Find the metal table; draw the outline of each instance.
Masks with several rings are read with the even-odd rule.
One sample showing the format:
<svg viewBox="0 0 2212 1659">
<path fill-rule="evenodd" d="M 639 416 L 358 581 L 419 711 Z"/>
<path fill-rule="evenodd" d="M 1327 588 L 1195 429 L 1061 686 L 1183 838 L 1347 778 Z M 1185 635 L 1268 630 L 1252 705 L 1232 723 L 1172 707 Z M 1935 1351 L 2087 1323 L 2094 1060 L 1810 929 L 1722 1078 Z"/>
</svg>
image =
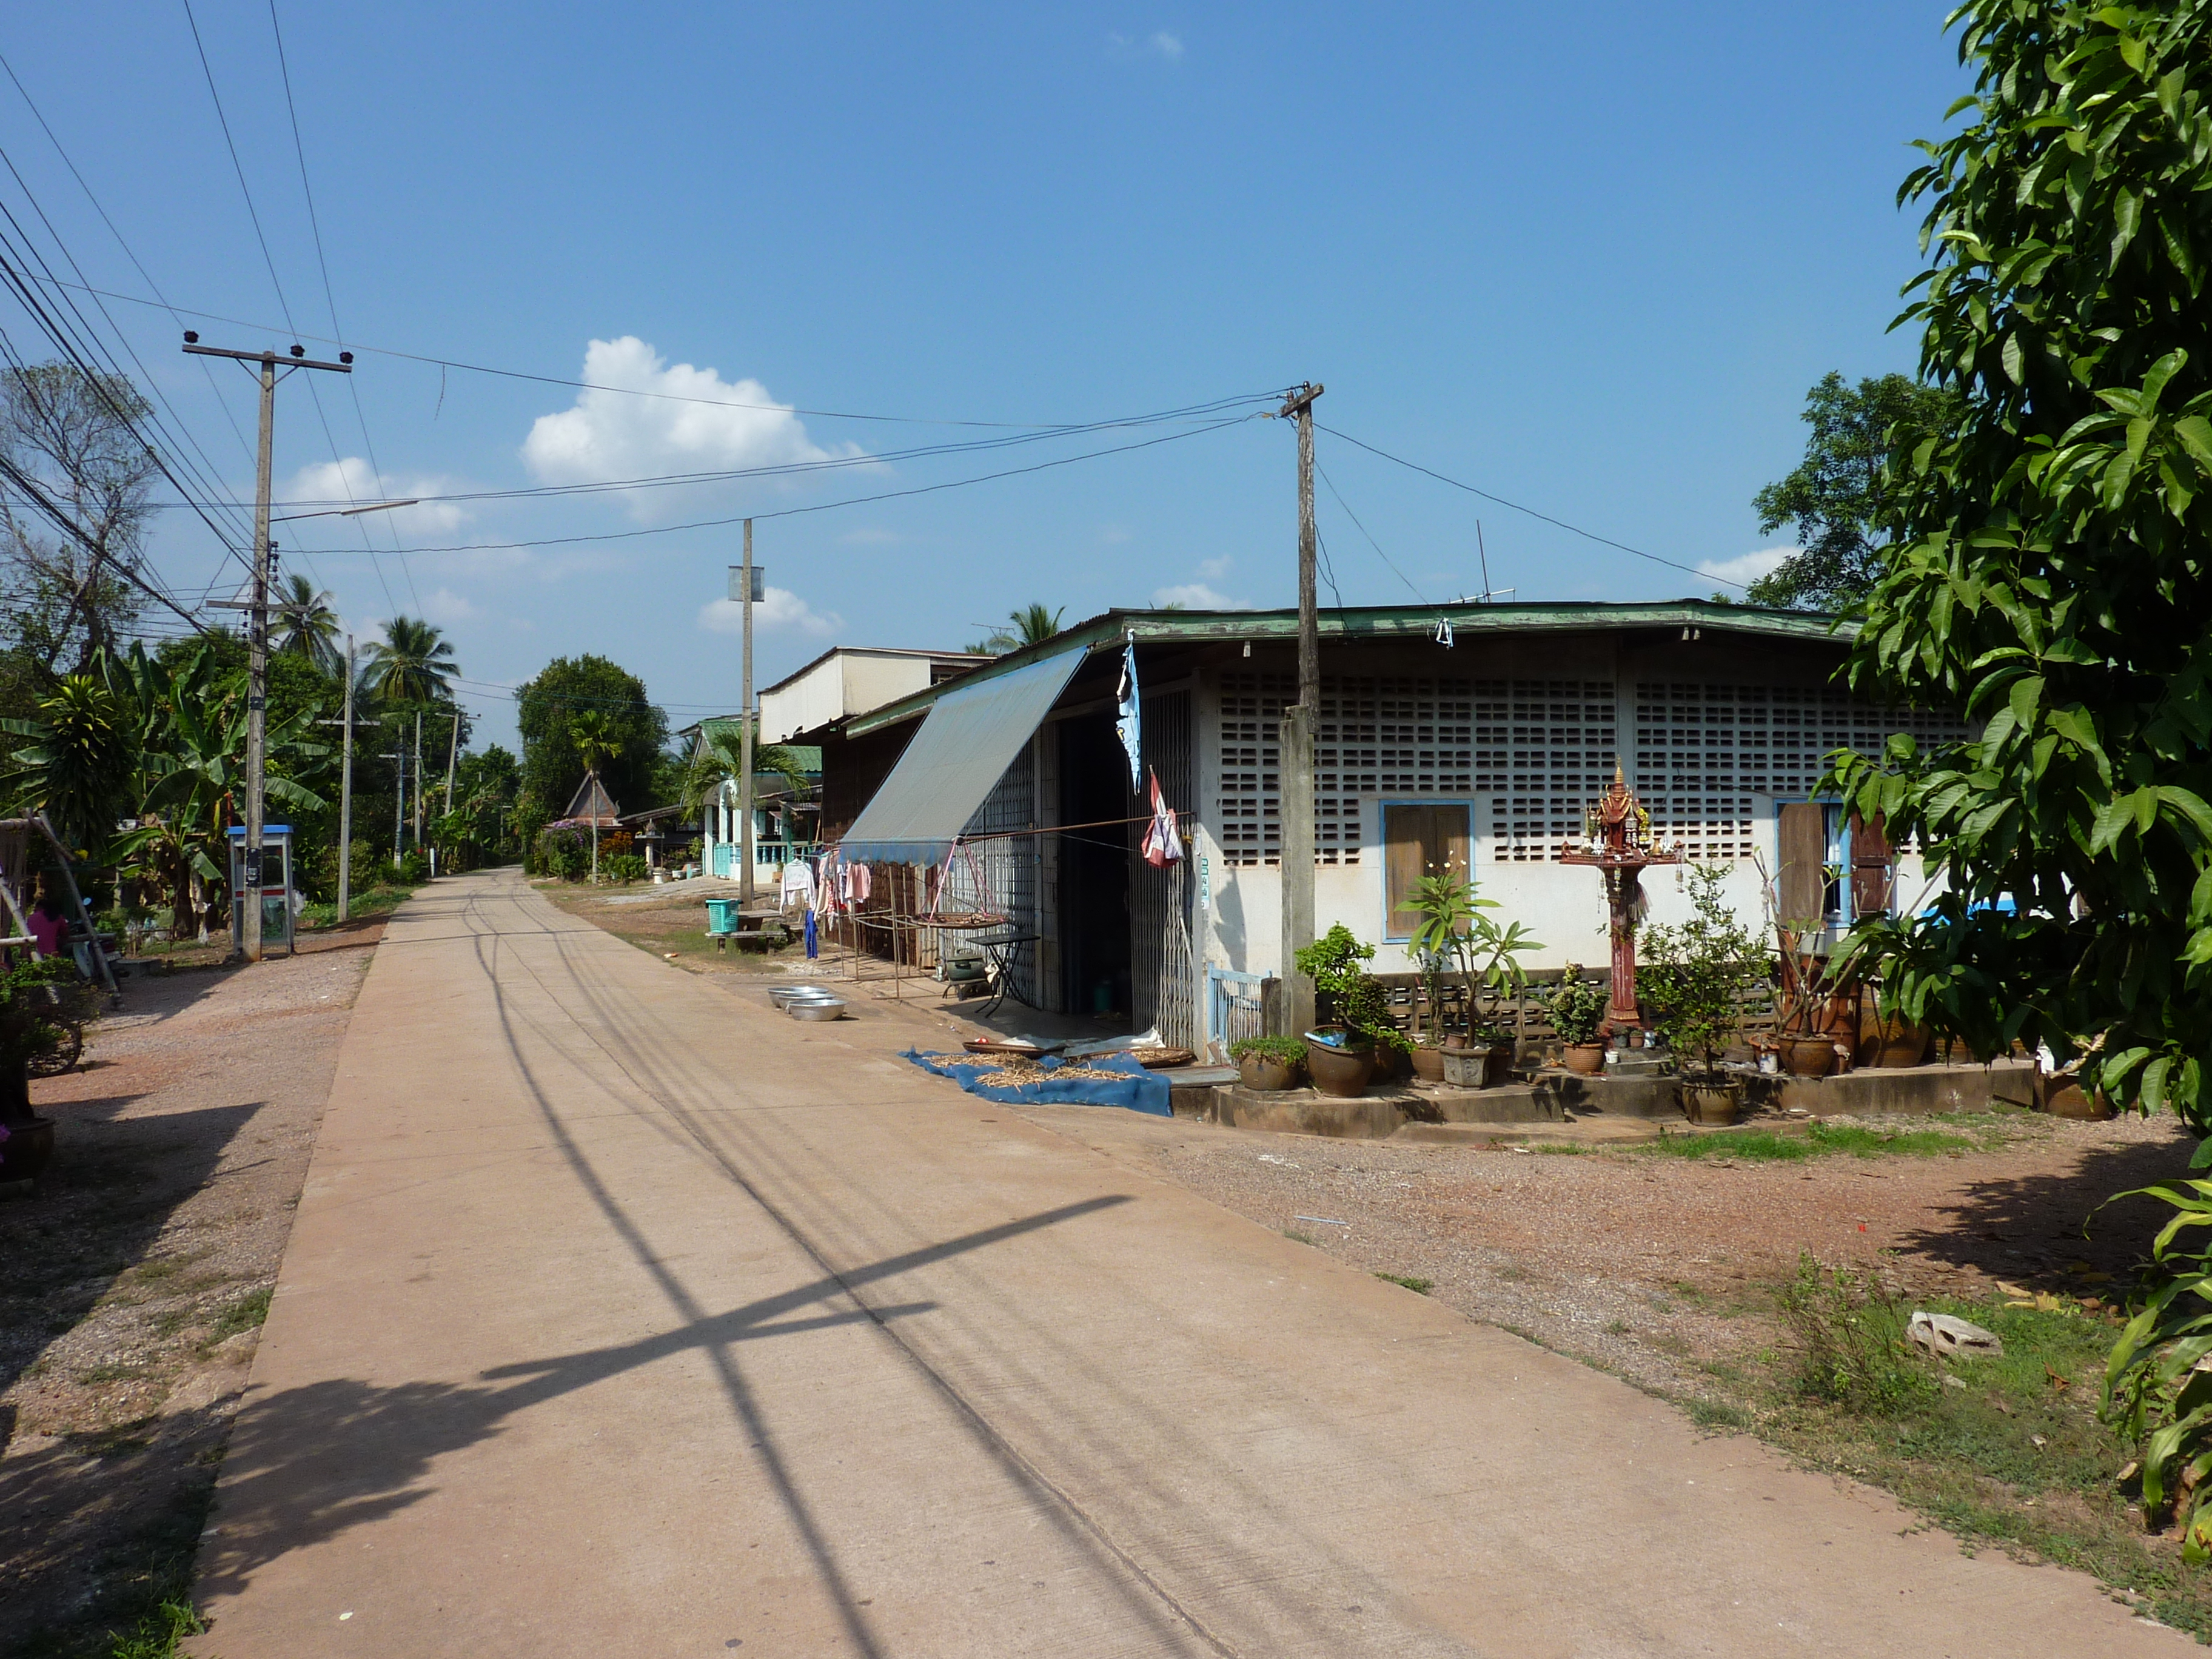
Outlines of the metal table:
<svg viewBox="0 0 2212 1659">
<path fill-rule="evenodd" d="M 1039 933 L 994 933 L 965 936 L 965 942 L 983 951 L 991 966 L 994 992 L 978 1013 L 983 1016 L 994 1012 L 1009 994 L 1024 1006 L 1040 1007 L 1013 989 L 1012 964 L 1014 953 L 1023 945 L 1040 943 L 1043 936 Z"/>
</svg>

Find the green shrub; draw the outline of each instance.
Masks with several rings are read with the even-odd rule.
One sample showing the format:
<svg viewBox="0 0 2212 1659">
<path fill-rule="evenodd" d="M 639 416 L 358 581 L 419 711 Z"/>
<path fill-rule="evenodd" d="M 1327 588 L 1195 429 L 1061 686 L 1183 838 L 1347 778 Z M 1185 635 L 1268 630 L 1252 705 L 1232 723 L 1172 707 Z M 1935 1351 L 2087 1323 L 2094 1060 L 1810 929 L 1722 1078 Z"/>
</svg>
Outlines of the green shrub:
<svg viewBox="0 0 2212 1659">
<path fill-rule="evenodd" d="M 649 869 L 643 856 L 634 853 L 622 853 L 601 859 L 602 874 L 608 879 L 626 884 L 645 879 Z"/>
<path fill-rule="evenodd" d="M 1869 1273 L 1846 1268 L 1827 1269 L 1808 1253 L 1802 1255 L 1796 1278 L 1778 1297 L 1778 1312 L 1792 1339 L 1799 1392 L 1866 1415 L 1893 1416 L 1929 1401 L 1938 1386 L 1935 1371 L 1905 1340 L 1907 1310 Z"/>
<path fill-rule="evenodd" d="M 1285 1036 L 1262 1036 L 1238 1039 L 1229 1045 L 1231 1059 L 1240 1060 L 1248 1056 L 1255 1054 L 1294 1068 L 1305 1063 L 1307 1051 L 1305 1043 L 1300 1039 Z"/>
<path fill-rule="evenodd" d="M 1375 956 L 1375 946 L 1359 942 L 1342 923 L 1334 925 L 1327 935 L 1294 953 L 1296 969 L 1314 979 L 1318 994 L 1326 998 L 1335 1019 L 1349 1030 L 1370 1040 L 1379 1049 L 1410 1049 L 1411 1044 L 1390 1016 L 1388 990 L 1360 965 Z"/>
<path fill-rule="evenodd" d="M 422 848 L 410 848 L 398 862 L 399 880 L 405 885 L 419 885 L 430 879 L 430 867 L 428 855 Z"/>
<path fill-rule="evenodd" d="M 1583 1044 L 1595 1041 L 1606 1016 L 1608 1001 L 1607 992 L 1593 981 L 1584 979 L 1579 963 L 1566 963 L 1561 981 L 1549 992 L 1546 1003 L 1550 1021 L 1561 1040 L 1570 1044 Z"/>
</svg>

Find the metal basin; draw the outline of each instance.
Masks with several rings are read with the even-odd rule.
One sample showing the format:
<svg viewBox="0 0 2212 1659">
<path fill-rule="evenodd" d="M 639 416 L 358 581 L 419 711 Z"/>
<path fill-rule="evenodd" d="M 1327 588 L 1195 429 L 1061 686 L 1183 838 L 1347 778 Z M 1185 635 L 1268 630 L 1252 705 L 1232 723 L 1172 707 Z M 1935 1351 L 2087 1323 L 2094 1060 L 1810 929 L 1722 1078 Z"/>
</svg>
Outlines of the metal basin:
<svg viewBox="0 0 2212 1659">
<path fill-rule="evenodd" d="M 805 1000 L 835 1000 L 837 994 L 825 987 L 812 985 L 793 985 L 771 987 L 769 993 L 772 1004 L 779 1008 L 786 1007 L 794 1001 Z"/>
<path fill-rule="evenodd" d="M 832 998 L 795 1000 L 787 1005 L 785 1011 L 793 1018 L 810 1022 L 826 1022 L 837 1020 L 844 1016 L 847 1006 L 845 1000 Z"/>
</svg>

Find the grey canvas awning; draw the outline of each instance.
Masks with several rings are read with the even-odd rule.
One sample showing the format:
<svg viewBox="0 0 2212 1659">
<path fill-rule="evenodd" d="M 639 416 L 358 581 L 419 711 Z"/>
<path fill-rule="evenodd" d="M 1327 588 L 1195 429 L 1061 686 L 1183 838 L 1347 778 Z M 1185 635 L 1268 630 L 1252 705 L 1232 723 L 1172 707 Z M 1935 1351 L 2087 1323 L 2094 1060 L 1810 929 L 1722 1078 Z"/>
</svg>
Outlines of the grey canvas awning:
<svg viewBox="0 0 2212 1659">
<path fill-rule="evenodd" d="M 1085 658 L 1084 650 L 1072 649 L 975 684 L 959 686 L 939 696 L 887 779 L 848 830 L 841 844 L 848 857 L 866 862 L 933 863 L 941 860 L 1047 714 Z"/>
</svg>

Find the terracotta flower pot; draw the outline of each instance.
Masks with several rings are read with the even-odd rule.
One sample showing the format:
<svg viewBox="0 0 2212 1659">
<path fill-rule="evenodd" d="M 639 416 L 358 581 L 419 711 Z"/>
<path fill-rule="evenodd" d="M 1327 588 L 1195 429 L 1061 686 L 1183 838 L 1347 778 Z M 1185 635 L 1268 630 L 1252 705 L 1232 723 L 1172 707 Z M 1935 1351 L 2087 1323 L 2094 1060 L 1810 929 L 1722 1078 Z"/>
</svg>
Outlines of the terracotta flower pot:
<svg viewBox="0 0 2212 1659">
<path fill-rule="evenodd" d="M 1412 1050 L 1411 1062 L 1415 1077 L 1422 1082 L 1437 1083 L 1443 1081 L 1445 1076 L 1444 1051 L 1440 1048 L 1430 1045 L 1418 1045 Z"/>
<path fill-rule="evenodd" d="M 1247 1053 L 1238 1062 L 1241 1081 L 1243 1087 L 1255 1091 L 1268 1092 L 1287 1091 L 1295 1085 L 1297 1073 L 1295 1066 L 1279 1059 L 1256 1053 Z"/>
<path fill-rule="evenodd" d="M 1601 1042 L 1566 1044 L 1564 1053 L 1564 1063 L 1570 1072 L 1582 1075 L 1595 1075 L 1604 1071 L 1607 1046 Z"/>
<path fill-rule="evenodd" d="M 1315 1088 L 1321 1093 L 1340 1097 L 1356 1097 L 1363 1095 L 1374 1073 L 1375 1055 L 1371 1048 L 1335 1048 L 1322 1043 L 1309 1043 L 1307 1067 Z"/>
<path fill-rule="evenodd" d="M 1736 1121 L 1741 1109 L 1746 1086 L 1740 1081 L 1716 1083 L 1683 1079 L 1679 1083 L 1679 1092 L 1686 1120 L 1702 1125 L 1728 1125 Z"/>
<path fill-rule="evenodd" d="M 1784 1038 L 1782 1044 L 1783 1065 L 1793 1075 L 1807 1078 L 1826 1077 L 1834 1068 L 1837 1059 L 1833 1040 L 1826 1036 Z"/>
</svg>

